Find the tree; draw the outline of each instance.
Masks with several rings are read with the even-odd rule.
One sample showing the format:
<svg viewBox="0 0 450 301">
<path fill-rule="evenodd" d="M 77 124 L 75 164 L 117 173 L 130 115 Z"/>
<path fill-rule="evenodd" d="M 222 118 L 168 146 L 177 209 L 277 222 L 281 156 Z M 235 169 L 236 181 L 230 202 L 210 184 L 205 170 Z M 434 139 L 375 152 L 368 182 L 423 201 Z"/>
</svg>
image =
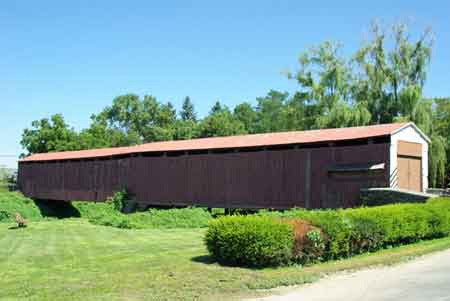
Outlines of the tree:
<svg viewBox="0 0 450 301">
<path fill-rule="evenodd" d="M 256 124 L 258 116 L 257 112 L 254 110 L 250 103 L 246 102 L 245 102 L 238 105 L 234 108 L 234 117 L 243 124 L 245 131 L 249 133 L 255 133 L 256 131 Z"/>
<path fill-rule="evenodd" d="M 201 121 L 199 125 L 199 136 L 202 137 L 230 136 L 232 135 L 247 134 L 244 124 L 235 118 L 231 112 L 227 109 L 224 109 L 220 112 L 216 112 L 211 114 Z"/>
<path fill-rule="evenodd" d="M 125 146 L 134 145 L 140 143 L 140 138 L 127 135 L 128 134 L 119 129 L 110 127 L 108 124 L 108 120 L 104 113 L 104 112 L 97 115 L 91 115 L 91 125 L 86 129 L 84 129 L 80 132 L 79 137 L 80 149 L 89 149 L 111 147 Z"/>
<path fill-rule="evenodd" d="M 111 107 L 107 107 L 100 113 L 106 117 L 106 119 L 109 127 L 117 132 L 121 132 L 125 134 L 127 143 L 133 144 L 137 144 L 155 141 L 172 140 L 175 136 L 176 111 L 171 103 L 162 104 L 158 102 L 156 98 L 150 95 L 146 95 L 142 100 L 136 94 L 126 94 L 115 98 Z"/>
<path fill-rule="evenodd" d="M 184 121 L 188 121 L 188 120 L 196 122 L 197 120 L 196 113 L 194 109 L 194 106 L 189 97 L 190 96 L 186 96 L 186 98 L 184 99 L 181 112 L 180 111 L 181 119 Z"/>
<path fill-rule="evenodd" d="M 125 94 L 127 95 L 122 95 L 115 98 L 111 107 L 105 108 L 103 112 L 106 115 L 110 125 L 115 128 L 121 130 L 129 136 L 133 137 L 133 140 L 139 140 L 135 142 L 140 143 L 144 138 L 144 134 L 146 130 L 146 127 L 149 121 L 149 114 L 145 110 L 144 106 L 138 95 L 132 94 Z"/>
<path fill-rule="evenodd" d="M 220 102 L 221 101 L 216 101 L 212 108 L 211 109 L 209 113 L 209 115 L 211 115 L 222 112 L 227 109 L 225 108 L 224 108 Z"/>
<path fill-rule="evenodd" d="M 28 152 L 28 155 L 36 153 L 42 153 L 58 151 L 77 150 L 81 148 L 79 146 L 77 132 L 67 124 L 61 114 L 55 114 L 49 119 L 45 118 L 33 121 L 31 129 L 26 128 L 23 132 L 21 142 L 22 147 Z"/>
<path fill-rule="evenodd" d="M 429 171 L 430 187 L 444 187 L 446 179 L 446 162 L 447 162 L 445 142 L 443 137 L 438 135 L 434 135 L 430 137 L 432 141 L 429 150 Z"/>
<path fill-rule="evenodd" d="M 422 93 L 426 78 L 428 68 L 431 58 L 433 39 L 432 30 L 426 29 L 417 40 L 413 40 L 406 24 L 402 23 L 396 24 L 391 29 L 392 35 L 390 40 L 388 34 L 375 22 L 372 26 L 372 38 L 367 44 L 359 50 L 355 56 L 355 61 L 361 69 L 355 89 L 358 101 L 364 101 L 368 103 L 368 108 L 372 116 L 372 123 L 383 123 L 395 121 L 412 121 L 431 138 L 429 162 L 430 169 L 429 178 L 431 186 L 443 186 L 445 177 L 446 153 L 445 140 L 439 131 L 434 130 L 432 102 L 424 98 Z M 389 48 L 390 44 L 394 45 Z"/>
<path fill-rule="evenodd" d="M 350 60 L 346 59 L 341 53 L 342 44 L 328 41 L 321 44 L 317 47 L 313 47 L 301 54 L 299 59 L 300 67 L 298 71 L 294 74 L 288 73 L 288 77 L 296 80 L 300 86 L 300 91 L 295 95 L 297 107 L 301 110 L 301 116 L 305 116 L 306 110 L 314 114 L 307 114 L 304 129 L 317 128 L 342 127 L 364 125 L 368 124 L 371 119 L 370 113 L 366 107 L 367 103 L 363 101 L 355 104 L 353 94 L 354 76 Z"/>
<path fill-rule="evenodd" d="M 402 23 L 396 24 L 390 29 L 391 36 L 375 22 L 371 28 L 371 37 L 365 45 L 356 51 L 351 59 L 342 55 L 340 43 L 326 42 L 303 53 L 299 58 L 300 68 L 296 73 L 287 75 L 299 83 L 300 89 L 290 102 L 295 108 L 288 110 L 295 120 L 304 116 L 304 128 L 319 128 L 353 126 L 401 121 L 414 121 L 431 139 L 430 154 L 430 184 L 435 185 L 442 185 L 445 177 L 445 151 L 448 144 L 445 138 L 449 133 L 434 129 L 433 110 L 433 103 L 425 99 L 422 93 L 431 56 L 433 41 L 432 30 L 426 29 L 415 41 L 409 32 L 408 26 Z M 287 127 L 301 127 L 300 123 L 295 122 Z"/>
<path fill-rule="evenodd" d="M 196 138 L 199 136 L 199 132 L 198 125 L 197 123 L 191 120 L 177 120 L 175 124 L 174 135 L 174 140 L 183 140 Z"/>
<path fill-rule="evenodd" d="M 374 123 L 386 123 L 394 121 L 398 116 L 405 116 L 411 118 L 422 99 L 422 92 L 426 77 L 426 73 L 431 57 L 431 51 L 433 43 L 433 37 L 430 29 L 426 29 L 416 41 L 412 39 L 406 24 L 399 23 L 392 26 L 390 36 L 378 23 L 374 22 L 371 28 L 371 38 L 368 43 L 357 51 L 354 57 L 354 61 L 359 68 L 358 80 L 355 86 L 357 101 L 366 101 Z"/>
<path fill-rule="evenodd" d="M 170 102 L 158 105 L 157 112 L 154 120 L 151 120 L 151 125 L 147 127 L 148 131 L 145 138 L 145 142 L 159 141 L 173 140 L 175 136 L 175 125 L 177 120 L 176 117 L 176 111 L 173 106 Z"/>
<path fill-rule="evenodd" d="M 309 104 L 309 102 L 306 94 L 302 92 L 298 91 L 294 95 L 293 97 L 287 100 L 286 106 L 285 111 L 286 109 L 286 125 L 287 129 L 292 130 L 306 130 L 314 128 L 317 121 L 316 118 L 320 113 L 320 108 L 316 105 Z"/>
<path fill-rule="evenodd" d="M 287 130 L 286 126 L 285 106 L 289 96 L 288 92 L 281 92 L 272 90 L 264 97 L 259 97 L 256 99 L 257 103 L 257 118 L 256 131 L 260 133 L 269 132 L 277 132 Z"/>
<path fill-rule="evenodd" d="M 432 100 L 433 102 L 433 125 L 435 133 L 436 133 L 442 137 L 442 142 L 445 147 L 447 157 L 446 160 L 444 180 L 444 185 L 446 186 L 450 184 L 450 121 L 450 98 L 437 98 Z M 442 176 L 438 171 L 436 172 Z M 438 170 L 438 168 L 435 169 Z"/>
</svg>

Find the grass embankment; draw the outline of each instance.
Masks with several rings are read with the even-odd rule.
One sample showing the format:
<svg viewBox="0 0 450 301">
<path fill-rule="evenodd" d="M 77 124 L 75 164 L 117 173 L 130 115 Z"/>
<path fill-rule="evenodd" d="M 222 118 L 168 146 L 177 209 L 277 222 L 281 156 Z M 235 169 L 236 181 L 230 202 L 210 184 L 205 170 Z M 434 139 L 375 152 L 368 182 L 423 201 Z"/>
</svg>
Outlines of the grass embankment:
<svg viewBox="0 0 450 301">
<path fill-rule="evenodd" d="M 15 213 L 20 213 L 22 216 L 31 221 L 39 221 L 45 219 L 41 212 L 38 206 L 30 199 L 24 197 L 21 193 L 17 192 L 9 192 L 5 190 L 0 190 L 0 222 L 10 222 L 14 221 Z"/>
<path fill-rule="evenodd" d="M 30 221 L 38 221 L 53 218 L 62 218 L 73 217 L 84 218 L 93 224 L 131 229 L 166 228 L 197 228 L 206 227 L 212 218 L 211 214 L 204 209 L 200 208 L 188 208 L 161 210 L 151 209 L 144 212 L 138 212 L 130 214 L 124 214 L 114 208 L 113 203 L 72 202 L 66 203 L 58 201 L 38 202 L 25 197 L 20 192 L 14 192 L 0 191 L 0 222 L 13 222 L 15 219 L 15 213 L 19 213 L 26 219 Z"/>
<path fill-rule="evenodd" d="M 209 258 L 203 243 L 204 229 L 165 229 L 127 230 L 93 225 L 82 219 L 67 219 L 31 223 L 29 228 L 10 230 L 8 223 L 0 223 L 0 299 L 21 300 L 25 299 L 38 300 L 192 300 L 224 300 L 264 294 L 256 290 L 311 282 L 321 277 L 325 273 L 330 273 L 346 269 L 355 269 L 377 264 L 389 264 L 434 251 L 450 248 L 450 238 L 434 240 L 382 251 L 376 253 L 357 256 L 347 260 L 335 261 L 304 268 L 294 266 L 274 269 L 251 269 L 228 267 L 209 262 Z"/>
</svg>

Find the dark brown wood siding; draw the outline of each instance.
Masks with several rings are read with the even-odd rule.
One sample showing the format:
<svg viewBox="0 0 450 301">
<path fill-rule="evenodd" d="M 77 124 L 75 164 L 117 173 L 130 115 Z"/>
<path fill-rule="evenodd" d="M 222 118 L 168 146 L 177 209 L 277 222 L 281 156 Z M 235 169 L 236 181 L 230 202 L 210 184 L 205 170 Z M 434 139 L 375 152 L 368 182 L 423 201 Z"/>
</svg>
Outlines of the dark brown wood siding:
<svg viewBox="0 0 450 301">
<path fill-rule="evenodd" d="M 25 195 L 38 199 L 102 201 L 121 189 L 126 187 L 139 203 L 152 205 L 176 205 L 181 206 L 192 205 L 214 207 L 245 208 L 277 208 L 306 207 L 311 208 L 348 207 L 358 205 L 360 188 L 388 186 L 388 173 L 389 143 L 331 147 L 322 147 L 213 154 L 189 154 L 177 156 L 142 156 L 96 160 L 19 163 L 19 186 Z M 335 164 L 355 164 L 369 162 L 386 164 L 385 170 L 375 173 L 343 174 L 330 174 L 329 167 Z"/>
</svg>

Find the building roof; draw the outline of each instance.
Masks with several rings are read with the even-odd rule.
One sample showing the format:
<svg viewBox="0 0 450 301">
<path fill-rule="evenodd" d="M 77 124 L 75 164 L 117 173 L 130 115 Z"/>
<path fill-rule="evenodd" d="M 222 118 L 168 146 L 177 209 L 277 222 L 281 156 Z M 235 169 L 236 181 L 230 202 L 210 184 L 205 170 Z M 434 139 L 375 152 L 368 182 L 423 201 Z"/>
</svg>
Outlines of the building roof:
<svg viewBox="0 0 450 301">
<path fill-rule="evenodd" d="M 23 159 L 19 162 L 45 161 L 97 158 L 133 154 L 156 152 L 189 151 L 255 147 L 276 146 L 296 144 L 307 144 L 314 143 L 361 139 L 390 135 L 413 123 L 393 123 L 379 125 L 356 127 L 328 129 L 271 133 L 246 135 L 222 137 L 203 138 L 197 139 L 172 141 L 156 142 L 133 146 L 73 151 L 57 152 L 34 154 Z"/>
</svg>

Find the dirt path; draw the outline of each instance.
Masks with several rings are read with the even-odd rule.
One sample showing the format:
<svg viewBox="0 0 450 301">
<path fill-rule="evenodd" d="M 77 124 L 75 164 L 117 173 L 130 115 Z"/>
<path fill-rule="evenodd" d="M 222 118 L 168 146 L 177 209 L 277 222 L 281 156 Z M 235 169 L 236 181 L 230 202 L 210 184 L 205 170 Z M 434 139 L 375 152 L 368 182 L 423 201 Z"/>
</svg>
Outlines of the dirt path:
<svg viewBox="0 0 450 301">
<path fill-rule="evenodd" d="M 380 267 L 349 273 L 341 273 L 327 277 L 315 283 L 297 287 L 281 288 L 274 291 L 274 295 L 266 298 L 256 299 L 262 301 L 304 301 L 332 300 L 341 301 L 363 300 L 367 301 L 404 300 L 413 301 L 417 300 L 436 301 L 450 301 L 450 250 L 425 256 L 409 262 L 388 267 Z"/>
</svg>

